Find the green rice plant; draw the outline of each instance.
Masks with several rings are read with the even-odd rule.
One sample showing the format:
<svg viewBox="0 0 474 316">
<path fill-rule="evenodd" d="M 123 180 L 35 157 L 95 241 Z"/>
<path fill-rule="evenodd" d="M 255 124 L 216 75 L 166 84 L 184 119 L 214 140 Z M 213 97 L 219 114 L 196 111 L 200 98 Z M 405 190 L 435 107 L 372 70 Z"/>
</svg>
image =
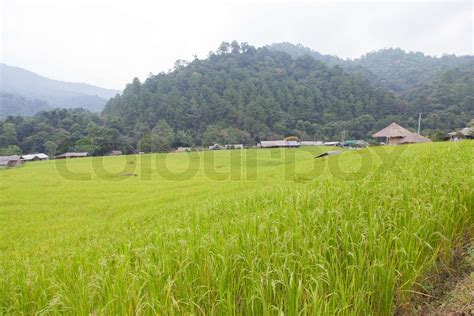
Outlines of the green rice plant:
<svg viewBox="0 0 474 316">
<path fill-rule="evenodd" d="M 393 147 L 376 147 L 318 159 L 312 158 L 321 148 L 281 149 L 201 152 L 91 158 L 30 163 L 19 168 L 0 170 L 0 314 L 136 314 L 297 315 L 389 315 L 400 309 L 410 309 L 413 300 L 428 293 L 432 276 L 451 263 L 452 253 L 473 231 L 473 142 L 438 143 Z"/>
</svg>

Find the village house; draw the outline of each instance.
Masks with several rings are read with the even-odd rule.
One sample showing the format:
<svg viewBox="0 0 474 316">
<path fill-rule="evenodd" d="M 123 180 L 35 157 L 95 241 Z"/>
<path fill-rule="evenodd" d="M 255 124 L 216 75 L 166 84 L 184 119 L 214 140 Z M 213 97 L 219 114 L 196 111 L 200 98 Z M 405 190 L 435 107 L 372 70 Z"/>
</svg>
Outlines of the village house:
<svg viewBox="0 0 474 316">
<path fill-rule="evenodd" d="M 366 141 L 362 140 L 347 140 L 341 143 L 342 148 L 343 147 L 354 148 L 363 148 L 368 146 L 368 144 Z"/>
<path fill-rule="evenodd" d="M 323 145 L 326 146 L 337 146 L 341 143 L 338 141 L 331 141 L 329 142 L 324 142 Z"/>
<path fill-rule="evenodd" d="M 301 146 L 300 145 L 298 141 L 286 140 L 278 140 L 274 141 L 262 141 L 256 146 L 263 148 L 273 148 L 288 147 L 292 148 L 297 147 Z"/>
<path fill-rule="evenodd" d="M 394 122 L 388 126 L 372 135 L 373 138 L 378 138 L 384 140 L 386 144 L 391 145 L 405 144 L 414 143 L 418 143 L 431 142 L 430 139 L 418 134 L 412 132 L 406 129 Z"/>
<path fill-rule="evenodd" d="M 21 157 L 16 155 L 11 155 L 13 156 L 0 156 L 0 167 L 6 168 L 11 167 L 16 167 L 21 165 L 22 163 Z"/>
<path fill-rule="evenodd" d="M 56 159 L 66 159 L 79 158 L 83 158 L 89 156 L 89 153 L 85 152 L 69 152 L 56 156 Z"/>
<path fill-rule="evenodd" d="M 192 151 L 192 148 L 190 147 L 178 147 L 176 150 L 176 152 L 188 152 Z"/>
<path fill-rule="evenodd" d="M 300 141 L 300 145 L 303 146 L 322 146 L 323 144 L 323 142 L 321 141 Z"/>
<path fill-rule="evenodd" d="M 35 161 L 48 160 L 49 158 L 49 156 L 43 153 L 39 153 L 35 154 L 30 154 L 21 156 L 21 159 L 24 161 Z"/>
<path fill-rule="evenodd" d="M 449 136 L 451 141 L 455 141 L 465 139 L 474 139 L 474 131 L 472 128 L 466 127 L 465 128 L 459 129 L 452 132 L 448 133 Z"/>
<path fill-rule="evenodd" d="M 220 150 L 226 148 L 218 144 L 215 144 L 208 147 L 209 150 Z"/>
<path fill-rule="evenodd" d="M 244 145 L 242 144 L 226 144 L 225 147 L 227 149 L 243 149 L 244 147 Z"/>
</svg>

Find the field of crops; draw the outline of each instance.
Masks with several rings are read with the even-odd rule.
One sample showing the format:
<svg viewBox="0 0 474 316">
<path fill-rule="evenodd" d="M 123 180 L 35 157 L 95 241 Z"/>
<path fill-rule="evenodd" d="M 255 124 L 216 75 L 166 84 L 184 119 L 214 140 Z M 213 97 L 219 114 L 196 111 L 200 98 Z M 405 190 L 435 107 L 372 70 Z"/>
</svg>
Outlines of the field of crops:
<svg viewBox="0 0 474 316">
<path fill-rule="evenodd" d="M 453 249 L 460 246 L 473 231 L 473 170 L 474 142 L 434 143 L 407 146 L 371 148 L 318 159 L 312 157 L 321 148 L 314 148 L 202 152 L 91 158 L 30 163 L 16 169 L 0 170 L 0 314 L 68 313 L 73 314 L 212 314 L 221 315 L 244 314 L 307 314 L 390 315 L 400 308 L 409 310 L 413 300 L 429 291 L 434 275 L 451 263 Z"/>
</svg>

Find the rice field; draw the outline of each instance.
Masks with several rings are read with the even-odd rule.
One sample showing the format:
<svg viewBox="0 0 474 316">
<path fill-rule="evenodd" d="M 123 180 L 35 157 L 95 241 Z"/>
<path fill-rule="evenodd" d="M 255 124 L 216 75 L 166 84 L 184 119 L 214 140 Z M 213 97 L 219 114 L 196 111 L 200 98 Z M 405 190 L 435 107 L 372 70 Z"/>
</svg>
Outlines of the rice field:
<svg viewBox="0 0 474 316">
<path fill-rule="evenodd" d="M 46 314 L 113 315 L 117 314 L 272 315 L 389 315 L 401 310 L 410 310 L 413 302 L 429 292 L 437 274 L 451 264 L 453 250 L 462 245 L 473 232 L 473 170 L 474 142 L 465 141 L 457 143 L 437 143 L 392 147 L 374 147 L 319 159 L 312 158 L 322 148 L 237 150 L 90 158 L 29 163 L 19 168 L 0 171 L 0 314 Z"/>
</svg>

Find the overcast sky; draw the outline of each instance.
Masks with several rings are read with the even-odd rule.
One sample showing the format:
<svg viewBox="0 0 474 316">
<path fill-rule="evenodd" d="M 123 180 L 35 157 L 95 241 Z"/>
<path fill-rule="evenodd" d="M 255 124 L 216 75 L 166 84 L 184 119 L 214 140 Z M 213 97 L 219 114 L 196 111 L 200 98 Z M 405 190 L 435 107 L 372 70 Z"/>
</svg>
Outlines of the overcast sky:
<svg viewBox="0 0 474 316">
<path fill-rule="evenodd" d="M 323 53 L 336 55 L 346 58 L 355 58 L 367 52 L 387 47 L 400 47 L 406 50 L 417 51 L 439 56 L 445 53 L 461 55 L 473 54 L 473 1 L 388 2 L 332 1 L 297 1 L 259 0 L 250 2 L 197 0 L 192 1 L 90 0 L 0 0 L 1 20 L 1 43 L 0 58 L 1 62 L 30 70 L 50 78 L 67 81 L 84 82 L 110 88 L 122 89 L 134 76 L 144 80 L 149 74 L 169 70 L 177 59 L 192 60 L 192 55 L 197 54 L 199 58 L 205 58 L 210 50 L 215 50 L 221 41 L 244 41 L 256 46 L 285 41 L 302 44 Z"/>
</svg>

